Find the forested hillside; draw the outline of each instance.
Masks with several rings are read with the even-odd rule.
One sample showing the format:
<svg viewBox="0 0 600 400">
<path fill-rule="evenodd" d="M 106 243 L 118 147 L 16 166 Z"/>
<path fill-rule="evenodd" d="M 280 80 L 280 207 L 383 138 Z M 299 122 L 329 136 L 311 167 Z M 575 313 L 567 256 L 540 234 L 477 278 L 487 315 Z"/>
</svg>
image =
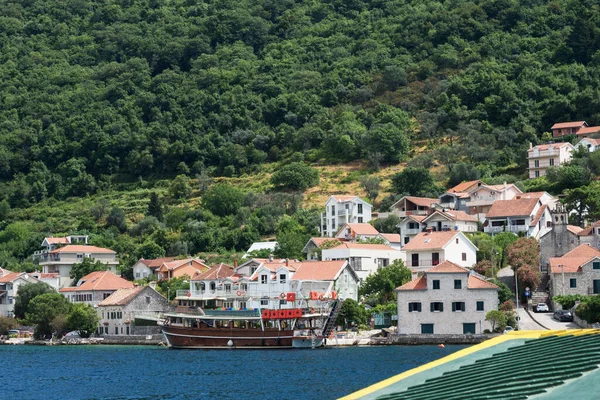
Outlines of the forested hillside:
<svg viewBox="0 0 600 400">
<path fill-rule="evenodd" d="M 54 201 L 97 194 L 109 202 L 104 213 L 83 212 L 65 220 L 62 229 L 45 227 L 42 231 L 93 230 L 107 218 L 111 203 L 104 194 L 120 183 L 141 182 L 137 187 L 152 187 L 152 182 L 179 176 L 200 177 L 200 181 L 262 172 L 265 162 L 305 161 L 323 165 L 362 159 L 371 169 L 410 160 L 413 166 L 431 167 L 436 162 L 451 173 L 453 168 L 491 179 L 523 174 L 528 142 L 538 143 L 555 121 L 581 120 L 600 125 L 600 9 L 595 1 L 563 0 L 434 1 L 288 0 L 21 0 L 0 2 L 0 216 L 21 220 L 32 215 L 26 208 L 41 202 L 50 210 Z M 156 240 L 164 251 L 177 242 L 179 251 L 241 248 L 249 241 L 275 233 L 278 215 L 293 214 L 299 202 L 292 199 L 280 199 L 270 223 L 248 223 L 249 216 L 213 222 L 227 234 L 243 225 L 252 232 L 243 240 L 212 239 L 179 241 L 184 221 L 206 224 L 229 214 L 185 215 L 165 229 L 172 234 Z M 264 216 L 267 199 L 254 197 L 238 204 Z M 144 216 L 149 192 L 143 192 L 143 206 L 125 206 Z M 164 184 L 157 191 L 173 198 Z M 9 257 L 26 255 L 9 249 Z M 120 233 L 132 227 L 120 224 Z"/>
</svg>

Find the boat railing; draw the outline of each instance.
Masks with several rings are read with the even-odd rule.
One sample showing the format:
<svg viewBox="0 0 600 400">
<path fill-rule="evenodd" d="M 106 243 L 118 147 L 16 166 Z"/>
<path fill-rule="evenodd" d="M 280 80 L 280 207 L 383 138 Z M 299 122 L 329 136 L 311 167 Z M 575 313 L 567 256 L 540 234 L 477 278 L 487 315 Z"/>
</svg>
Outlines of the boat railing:
<svg viewBox="0 0 600 400">
<path fill-rule="evenodd" d="M 205 315 L 210 316 L 217 316 L 221 317 L 225 316 L 236 317 L 257 317 L 261 315 L 259 309 L 231 310 L 224 310 L 208 309 L 204 310 Z"/>
</svg>

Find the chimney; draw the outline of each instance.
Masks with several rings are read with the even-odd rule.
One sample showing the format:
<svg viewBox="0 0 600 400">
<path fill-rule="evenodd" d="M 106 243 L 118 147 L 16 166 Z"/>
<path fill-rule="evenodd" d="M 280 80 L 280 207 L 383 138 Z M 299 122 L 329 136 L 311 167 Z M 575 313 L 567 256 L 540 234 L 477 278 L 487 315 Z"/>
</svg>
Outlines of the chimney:
<svg viewBox="0 0 600 400">
<path fill-rule="evenodd" d="M 426 235 L 428 235 L 433 232 L 433 228 L 431 227 L 427 227 L 426 230 Z"/>
<path fill-rule="evenodd" d="M 289 267 L 289 258 L 288 260 L 286 257 L 285 262 L 286 267 Z"/>
<path fill-rule="evenodd" d="M 515 198 L 518 200 L 521 199 L 521 195 L 517 195 Z"/>
<path fill-rule="evenodd" d="M 533 143 L 529 142 L 529 150 L 532 150 L 533 148 L 532 144 Z"/>
<path fill-rule="evenodd" d="M 233 264 L 234 262 L 234 268 L 237 268 L 238 266 L 238 260 L 236 259 L 235 258 Z"/>
</svg>

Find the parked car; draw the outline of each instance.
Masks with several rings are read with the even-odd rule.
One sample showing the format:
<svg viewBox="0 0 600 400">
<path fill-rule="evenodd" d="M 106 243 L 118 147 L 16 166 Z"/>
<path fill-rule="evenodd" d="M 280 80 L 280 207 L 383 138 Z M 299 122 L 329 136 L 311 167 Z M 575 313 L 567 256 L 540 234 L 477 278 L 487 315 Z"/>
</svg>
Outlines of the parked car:
<svg viewBox="0 0 600 400">
<path fill-rule="evenodd" d="M 77 339 L 81 338 L 79 331 L 71 331 L 67 333 L 64 336 L 65 339 Z"/>
<path fill-rule="evenodd" d="M 534 312 L 548 312 L 550 311 L 548 305 L 545 303 L 538 303 L 534 308 Z"/>
<path fill-rule="evenodd" d="M 508 332 L 514 331 L 514 328 L 511 326 L 506 326 L 503 333 L 506 334 Z"/>
<path fill-rule="evenodd" d="M 573 320 L 573 316 L 571 312 L 566 310 L 559 310 L 555 312 L 554 313 L 552 317 L 558 321 L 563 322 L 572 322 Z"/>
</svg>

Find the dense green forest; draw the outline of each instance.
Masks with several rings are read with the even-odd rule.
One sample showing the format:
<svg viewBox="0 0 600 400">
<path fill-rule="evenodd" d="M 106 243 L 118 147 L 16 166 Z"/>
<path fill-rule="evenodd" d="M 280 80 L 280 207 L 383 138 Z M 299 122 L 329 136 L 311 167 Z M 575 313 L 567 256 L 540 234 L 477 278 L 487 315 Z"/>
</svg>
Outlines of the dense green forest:
<svg viewBox="0 0 600 400">
<path fill-rule="evenodd" d="M 95 244 L 122 247 L 121 254 L 131 256 L 240 249 L 261 237 L 289 232 L 316 233 L 318 213 L 301 209 L 297 194 L 266 192 L 264 187 L 246 193 L 211 185 L 214 179 L 264 173 L 264 163 L 307 162 L 317 166 L 361 160 L 372 169 L 409 160 L 414 168 L 443 165 L 454 181 L 475 176 L 488 179 L 522 178 L 528 144 L 542 142 L 554 121 L 585 120 L 591 125 L 600 124 L 600 8 L 595 1 L 563 0 L 434 1 L 290 0 L 96 0 L 0 0 L 0 219 L 4 220 L 0 234 L 0 266 L 24 259 L 39 236 L 26 245 L 18 232 L 71 233 L 75 230 L 96 233 Z M 211 207 L 204 197 L 206 190 L 220 190 L 232 200 L 225 208 Z M 192 194 L 202 197 L 203 207 L 178 207 L 178 201 Z M 152 193 L 159 193 L 160 212 L 148 213 L 147 204 Z M 128 204 L 113 194 L 116 189 L 135 192 Z M 274 181 L 275 190 L 287 188 Z"/>
</svg>

